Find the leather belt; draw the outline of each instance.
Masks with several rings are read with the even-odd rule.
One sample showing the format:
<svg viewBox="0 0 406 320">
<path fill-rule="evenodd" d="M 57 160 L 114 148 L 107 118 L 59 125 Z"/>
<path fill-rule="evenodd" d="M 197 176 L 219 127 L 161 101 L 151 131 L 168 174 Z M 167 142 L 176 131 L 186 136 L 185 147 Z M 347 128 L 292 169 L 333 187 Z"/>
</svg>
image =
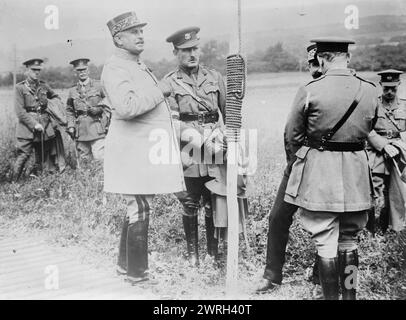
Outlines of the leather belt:
<svg viewBox="0 0 406 320">
<path fill-rule="evenodd" d="M 377 130 L 376 132 L 380 135 L 386 137 L 387 139 L 391 139 L 400 138 L 400 133 L 399 131 L 389 130 Z"/>
<path fill-rule="evenodd" d="M 81 115 L 87 116 L 88 114 L 88 112 L 83 110 L 75 110 L 76 116 L 83 116 Z"/>
<path fill-rule="evenodd" d="M 25 107 L 25 110 L 29 113 L 45 113 L 45 109 L 40 108 L 36 107 Z"/>
<path fill-rule="evenodd" d="M 316 150 L 322 151 L 326 150 L 328 151 L 349 152 L 357 151 L 361 151 L 365 149 L 365 141 L 359 142 L 335 142 L 329 141 L 321 142 L 323 141 L 306 140 L 305 145 L 311 148 L 318 149 Z"/>
<path fill-rule="evenodd" d="M 200 123 L 214 123 L 218 121 L 219 117 L 218 112 L 210 112 L 206 113 L 181 113 L 179 117 L 180 121 L 197 121 Z"/>
</svg>

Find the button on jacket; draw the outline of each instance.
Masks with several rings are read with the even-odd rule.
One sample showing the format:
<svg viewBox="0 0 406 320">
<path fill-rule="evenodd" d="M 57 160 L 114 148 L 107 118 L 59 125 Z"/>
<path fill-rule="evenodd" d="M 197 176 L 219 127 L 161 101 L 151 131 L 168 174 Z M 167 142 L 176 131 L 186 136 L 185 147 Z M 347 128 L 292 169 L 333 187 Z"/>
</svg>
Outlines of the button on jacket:
<svg viewBox="0 0 406 320">
<path fill-rule="evenodd" d="M 397 99 L 394 102 L 391 106 L 383 106 L 382 101 L 380 97 L 379 102 L 378 116 L 376 124 L 373 131 L 369 134 L 368 141 L 369 145 L 368 150 L 371 168 L 373 173 L 377 173 L 389 175 L 390 171 L 386 163 L 382 152 L 384 147 L 391 141 L 400 140 L 400 132 L 406 132 L 406 104 Z"/>
<path fill-rule="evenodd" d="M 33 140 L 34 138 L 34 126 L 39 123 L 44 127 L 45 131 L 44 140 L 55 137 L 55 132 L 49 115 L 46 111 L 48 99 L 60 98 L 44 81 L 31 81 L 27 79 L 21 82 L 16 85 L 15 105 L 15 109 L 18 120 L 16 131 L 16 137 L 20 139 Z"/>
<path fill-rule="evenodd" d="M 168 99 L 172 112 L 176 126 L 179 130 L 178 134 L 181 135 L 183 131 L 189 128 L 194 128 L 203 136 L 204 130 L 210 130 L 223 125 L 222 115 L 217 123 L 202 123 L 198 121 L 179 121 L 179 117 L 184 113 L 191 114 L 197 114 L 210 112 L 222 114 L 225 110 L 226 92 L 224 81 L 220 73 L 216 71 L 207 69 L 199 64 L 197 72 L 189 76 L 181 67 L 165 76 L 165 80 L 171 86 L 173 93 Z M 202 163 L 192 165 L 187 167 L 184 172 L 185 177 L 216 176 L 218 168 L 214 165 Z M 202 101 L 200 104 L 190 93 Z M 181 147 L 185 144 L 181 141 Z M 185 85 L 189 90 L 184 89 Z"/>
<path fill-rule="evenodd" d="M 108 119 L 107 117 L 108 107 L 102 104 L 102 101 L 105 95 L 104 94 L 100 81 L 89 79 L 83 86 L 79 81 L 75 87 L 69 88 L 66 111 L 67 109 L 68 128 L 74 127 L 76 130 L 77 141 L 93 141 L 104 137 Z M 95 107 L 100 108 L 101 114 L 93 116 L 87 113 L 87 112 L 90 107 Z"/>
</svg>

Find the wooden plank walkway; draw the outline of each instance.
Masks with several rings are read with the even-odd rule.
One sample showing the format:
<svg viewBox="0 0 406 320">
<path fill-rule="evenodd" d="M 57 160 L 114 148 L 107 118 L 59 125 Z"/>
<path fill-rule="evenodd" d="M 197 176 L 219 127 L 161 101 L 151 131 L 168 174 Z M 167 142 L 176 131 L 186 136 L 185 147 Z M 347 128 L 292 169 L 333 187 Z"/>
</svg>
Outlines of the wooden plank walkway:
<svg viewBox="0 0 406 320">
<path fill-rule="evenodd" d="M 46 244 L 44 240 L 25 237 L 14 237 L 8 238 L 0 237 L 0 299 L 102 299 L 158 299 L 153 294 L 131 286 L 123 280 L 123 277 L 115 276 L 113 272 L 109 273 L 81 263 L 77 257 L 68 254 L 61 248 L 52 247 Z"/>
</svg>

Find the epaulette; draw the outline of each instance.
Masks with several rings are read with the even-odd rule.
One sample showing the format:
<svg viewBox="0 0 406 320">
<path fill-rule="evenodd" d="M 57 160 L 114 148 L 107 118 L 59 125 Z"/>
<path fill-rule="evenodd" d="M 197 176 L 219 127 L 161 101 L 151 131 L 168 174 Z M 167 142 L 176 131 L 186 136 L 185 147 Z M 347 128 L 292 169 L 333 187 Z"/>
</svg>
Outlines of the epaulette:
<svg viewBox="0 0 406 320">
<path fill-rule="evenodd" d="M 168 78 L 178 71 L 178 69 L 177 69 L 175 70 L 174 70 L 165 75 L 163 78 L 166 78 L 164 79 Z"/>
<path fill-rule="evenodd" d="M 320 76 L 319 78 L 315 79 L 312 80 L 305 85 L 306 86 L 307 86 L 313 83 L 325 78 L 325 75 Z"/>
<path fill-rule="evenodd" d="M 375 88 L 376 86 L 376 84 L 374 82 L 364 79 L 359 76 L 355 74 L 354 75 L 355 77 L 360 80 L 364 82 L 366 82 L 374 86 Z"/>
</svg>

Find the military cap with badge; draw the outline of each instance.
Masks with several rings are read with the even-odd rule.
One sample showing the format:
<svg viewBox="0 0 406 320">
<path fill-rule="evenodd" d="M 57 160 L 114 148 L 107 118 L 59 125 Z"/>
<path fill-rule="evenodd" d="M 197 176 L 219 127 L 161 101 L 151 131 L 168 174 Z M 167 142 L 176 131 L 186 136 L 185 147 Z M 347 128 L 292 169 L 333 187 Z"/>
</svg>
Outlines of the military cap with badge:
<svg viewBox="0 0 406 320">
<path fill-rule="evenodd" d="M 194 27 L 188 27 L 177 31 L 167 38 L 166 41 L 173 44 L 173 46 L 177 49 L 185 49 L 194 47 L 198 45 L 199 45 L 200 41 L 199 36 L 198 38 L 197 34 L 200 30 L 200 28 L 198 27 L 192 26 Z"/>
<path fill-rule="evenodd" d="M 336 52 L 347 53 L 350 44 L 354 44 L 356 43 L 352 40 L 343 38 L 334 37 L 330 37 L 332 38 L 318 38 L 310 40 L 310 41 L 315 43 L 317 48 L 316 53 L 331 52 Z"/>
<path fill-rule="evenodd" d="M 32 58 L 34 59 L 30 59 L 22 63 L 24 65 L 28 68 L 29 68 L 33 70 L 42 70 L 43 66 L 44 60 L 40 58 Z"/>
<path fill-rule="evenodd" d="M 147 23 L 141 22 L 138 18 L 135 12 L 128 12 L 121 14 L 112 19 L 107 22 L 107 25 L 109 29 L 112 36 L 114 37 L 117 33 L 136 27 L 143 27 L 148 24 Z"/>
<path fill-rule="evenodd" d="M 398 70 L 393 69 L 389 69 L 387 70 L 381 71 L 377 73 L 381 78 L 380 80 L 380 84 L 383 86 L 397 86 L 399 83 L 400 85 L 400 75 L 404 73 L 403 72 Z"/>
<path fill-rule="evenodd" d="M 69 64 L 71 64 L 75 70 L 79 71 L 87 69 L 88 65 L 88 62 L 91 60 L 87 58 L 77 58 L 79 59 L 75 59 L 69 62 Z"/>
</svg>

